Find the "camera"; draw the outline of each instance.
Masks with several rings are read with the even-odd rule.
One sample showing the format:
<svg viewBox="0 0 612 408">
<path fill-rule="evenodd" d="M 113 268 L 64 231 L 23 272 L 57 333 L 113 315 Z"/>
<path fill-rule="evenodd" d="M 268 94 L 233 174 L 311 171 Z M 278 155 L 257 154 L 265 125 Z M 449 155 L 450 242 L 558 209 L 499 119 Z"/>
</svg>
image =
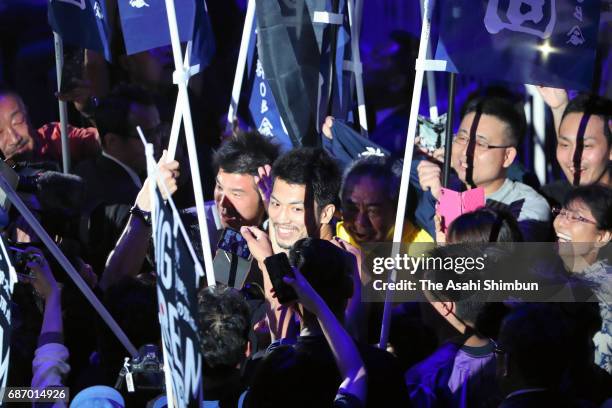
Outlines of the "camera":
<svg viewBox="0 0 612 408">
<path fill-rule="evenodd" d="M 130 364 L 127 364 L 122 367 L 115 385 L 115 388 L 120 391 L 123 386 L 124 380 L 129 371 L 133 377 L 134 385 L 136 390 L 153 391 L 158 391 L 163 392 L 165 389 L 163 362 L 159 348 L 155 345 L 151 344 L 147 344 L 140 347 L 138 356 L 132 360 Z"/>
<path fill-rule="evenodd" d="M 34 276 L 27 266 L 28 262 L 41 262 L 41 255 L 37 253 L 27 252 L 24 246 L 20 246 L 14 243 L 8 247 L 12 256 L 12 263 L 14 268 L 17 273 L 20 279 L 24 274 L 26 278 L 33 278 Z"/>
</svg>

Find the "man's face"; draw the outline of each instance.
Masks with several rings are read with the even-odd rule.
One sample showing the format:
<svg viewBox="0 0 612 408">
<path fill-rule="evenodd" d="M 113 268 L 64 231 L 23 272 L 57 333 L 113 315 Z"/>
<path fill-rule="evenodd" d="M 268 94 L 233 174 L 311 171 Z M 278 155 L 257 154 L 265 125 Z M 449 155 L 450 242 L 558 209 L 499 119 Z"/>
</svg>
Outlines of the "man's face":
<svg viewBox="0 0 612 408">
<path fill-rule="evenodd" d="M 144 147 L 140 139 L 135 132 L 135 127 L 140 125 L 148 142 L 153 144 L 155 151 L 159 151 L 161 144 L 161 136 L 158 131 L 161 124 L 158 109 L 153 105 L 150 106 L 133 103 L 130 106 L 130 111 L 128 117 L 129 122 L 134 134 L 125 140 L 124 146 L 129 162 L 127 164 L 139 173 L 144 173 L 146 170 L 146 159 Z"/>
<path fill-rule="evenodd" d="M 306 197 L 306 189 L 305 185 L 290 184 L 277 177 L 275 178 L 268 211 L 270 223 L 270 233 L 272 240 L 283 250 L 288 250 L 299 240 L 311 236 L 316 236 L 317 226 L 317 222 L 315 216 L 314 197 Z"/>
<path fill-rule="evenodd" d="M 505 168 L 509 167 L 513 160 L 516 152 L 514 148 L 489 148 L 485 146 L 504 146 L 508 145 L 505 135 L 507 125 L 492 115 L 481 114 L 476 133 L 476 144 L 474 153 L 472 178 L 474 183 L 477 187 L 488 187 L 505 179 Z M 476 113 L 471 113 L 466 115 L 463 119 L 452 147 L 451 165 L 463 183 L 467 184 L 466 176 L 468 167 L 467 152 L 470 131 Z"/>
<path fill-rule="evenodd" d="M 574 157 L 577 145 L 577 135 L 583 115 L 582 113 L 570 113 L 562 120 L 560 127 L 556 153 L 557 160 L 569 182 L 573 183 L 577 177 L 580 185 L 588 185 L 600 182 L 610 185 L 612 181 L 607 171 L 609 162 L 612 158 L 612 145 L 608 144 L 604 131 L 604 126 L 610 126 L 610 124 L 605 124 L 602 118 L 598 116 L 590 116 L 584 133 L 583 148 L 579 166 L 575 166 Z"/>
<path fill-rule="evenodd" d="M 368 176 L 356 177 L 348 178 L 342 199 L 344 204 L 343 211 L 344 226 L 353 238 L 359 243 L 366 242 L 375 242 L 384 241 L 390 228 L 394 225 L 395 212 L 394 207 L 395 203 L 391 202 L 387 196 L 387 191 L 384 180 Z"/>
<path fill-rule="evenodd" d="M 18 158 L 25 157 L 33 151 L 35 144 L 28 118 L 25 109 L 19 101 L 11 95 L 0 96 L 0 149 L 6 158 Z"/>
<path fill-rule="evenodd" d="M 241 226 L 257 226 L 261 224 L 265 211 L 264 205 L 252 175 L 246 174 L 229 173 L 220 168 L 217 174 L 214 195 L 215 202 L 220 216 L 221 223 L 224 228 L 228 227 L 239 230 Z"/>
</svg>

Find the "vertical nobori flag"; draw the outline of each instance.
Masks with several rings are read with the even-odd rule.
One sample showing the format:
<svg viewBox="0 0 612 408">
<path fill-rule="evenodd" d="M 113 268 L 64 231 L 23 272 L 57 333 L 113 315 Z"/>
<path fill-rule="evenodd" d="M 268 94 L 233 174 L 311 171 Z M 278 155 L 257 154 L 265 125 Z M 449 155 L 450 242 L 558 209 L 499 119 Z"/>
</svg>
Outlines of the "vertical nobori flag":
<svg viewBox="0 0 612 408">
<path fill-rule="evenodd" d="M 165 0 L 119 0 L 118 4 L 126 51 L 128 55 L 171 44 Z M 196 5 L 194 0 L 174 0 L 180 40 L 185 42 L 191 40 L 194 32 L 194 21 Z"/>
<path fill-rule="evenodd" d="M 195 11 L 191 53 L 190 56 L 190 65 L 195 67 L 198 73 L 208 66 L 213 57 L 216 49 L 215 40 L 207 7 L 205 0 L 196 0 L 196 6 Z"/>
<path fill-rule="evenodd" d="M 258 132 L 267 137 L 271 138 L 273 142 L 279 145 L 283 151 L 290 151 L 294 146 L 280 115 L 278 109 L 274 96 L 267 81 L 263 66 L 259 58 L 256 45 L 257 39 L 256 24 L 253 24 L 247 57 L 248 75 L 248 80 L 250 83 L 249 109 L 254 126 Z"/>
<path fill-rule="evenodd" d="M 4 240 L 4 238 L 0 237 L 0 329 L 3 333 L 0 333 L 0 388 L 5 389 L 7 382 L 10 353 L 11 317 L 11 299 L 14 285 L 17 281 L 16 273 L 11 263 Z M 0 394 L 0 399 L 4 396 Z"/>
<path fill-rule="evenodd" d="M 341 17 L 343 23 L 337 25 L 337 33 L 334 38 L 333 33 L 334 24 L 320 23 L 315 23 L 314 28 L 321 56 L 320 69 L 322 81 L 320 88 L 320 94 L 318 110 L 320 125 L 327 115 L 328 106 L 331 105 L 331 116 L 337 119 L 349 120 L 349 113 L 353 108 L 352 90 L 354 85 L 353 74 L 348 68 L 352 68 L 352 54 L 350 44 L 350 30 L 348 14 L 348 5 L 346 0 L 338 0 L 338 13 Z M 330 59 L 334 56 L 332 52 L 332 44 L 335 39 L 335 54 L 333 84 L 329 84 L 332 79 Z M 333 14 L 333 11 L 329 0 L 325 4 L 324 10 Z M 328 88 L 332 86 L 331 101 L 328 94 Z"/>
<path fill-rule="evenodd" d="M 166 376 L 166 384 L 168 398 L 173 398 L 175 407 L 200 407 L 202 396 L 202 372 L 203 360 L 200 351 L 196 322 L 197 318 L 197 295 L 199 276 L 203 275 L 201 266 L 196 258 L 176 209 L 169 203 L 165 204 L 157 187 L 154 220 L 154 236 L 155 256 L 158 277 L 157 282 L 158 312 L 161 329 L 164 354 L 164 368 Z"/>
<path fill-rule="evenodd" d="M 111 61 L 111 56 L 109 43 L 110 33 L 107 18 L 105 4 L 105 0 L 50 0 L 48 8 L 48 18 L 49 24 L 54 32 L 58 33 L 64 42 L 78 47 L 96 51 L 104 55 L 107 60 Z"/>
<path fill-rule="evenodd" d="M 435 58 L 448 61 L 447 71 L 515 82 L 583 90 L 590 88 L 593 75 L 600 9 L 600 1 L 568 0 L 455 0 L 441 2 L 440 37 Z"/>
<path fill-rule="evenodd" d="M 281 117 L 294 146 L 320 146 L 320 140 L 316 130 L 316 112 L 319 81 L 320 55 L 313 27 L 311 14 L 313 11 L 306 0 L 256 0 L 256 8 L 258 39 L 258 52 L 268 83 L 273 94 Z M 322 0 L 308 0 L 321 2 Z"/>
</svg>

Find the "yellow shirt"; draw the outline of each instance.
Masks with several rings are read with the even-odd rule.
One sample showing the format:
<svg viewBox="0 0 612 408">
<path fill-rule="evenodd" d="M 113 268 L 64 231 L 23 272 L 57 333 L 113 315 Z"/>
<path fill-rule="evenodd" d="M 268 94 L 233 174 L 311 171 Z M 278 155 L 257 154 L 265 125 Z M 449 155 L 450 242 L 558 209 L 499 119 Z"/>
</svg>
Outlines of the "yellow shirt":
<svg viewBox="0 0 612 408">
<path fill-rule="evenodd" d="M 414 225 L 409 221 L 405 219 L 402 235 L 402 243 L 434 243 L 433 239 L 425 230 L 421 229 Z M 340 238 L 348 242 L 352 245 L 360 249 L 361 247 L 353 238 L 343 225 L 343 221 L 339 221 L 336 226 L 336 235 Z M 393 226 L 389 231 L 385 239 L 388 242 L 393 242 L 394 228 Z"/>
</svg>

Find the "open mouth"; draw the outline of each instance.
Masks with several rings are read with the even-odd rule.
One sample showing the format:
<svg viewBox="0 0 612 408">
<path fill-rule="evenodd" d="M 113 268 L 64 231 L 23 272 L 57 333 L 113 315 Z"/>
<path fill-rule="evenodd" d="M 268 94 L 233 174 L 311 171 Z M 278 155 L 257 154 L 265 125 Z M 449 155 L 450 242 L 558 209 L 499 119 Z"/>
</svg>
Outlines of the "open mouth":
<svg viewBox="0 0 612 408">
<path fill-rule="evenodd" d="M 560 232 L 558 232 L 557 235 L 558 242 L 564 242 L 562 243 L 572 242 L 572 240 L 571 236 L 568 235 Z"/>
<path fill-rule="evenodd" d="M 289 226 L 282 226 L 276 225 L 275 228 L 277 238 L 283 239 L 287 239 L 291 237 L 293 234 L 297 232 L 297 229 L 293 227 Z"/>
<path fill-rule="evenodd" d="M 350 228 L 349 232 L 353 237 L 356 241 L 362 242 L 368 240 L 370 240 L 371 234 L 367 233 L 360 233 L 351 229 Z"/>
</svg>

